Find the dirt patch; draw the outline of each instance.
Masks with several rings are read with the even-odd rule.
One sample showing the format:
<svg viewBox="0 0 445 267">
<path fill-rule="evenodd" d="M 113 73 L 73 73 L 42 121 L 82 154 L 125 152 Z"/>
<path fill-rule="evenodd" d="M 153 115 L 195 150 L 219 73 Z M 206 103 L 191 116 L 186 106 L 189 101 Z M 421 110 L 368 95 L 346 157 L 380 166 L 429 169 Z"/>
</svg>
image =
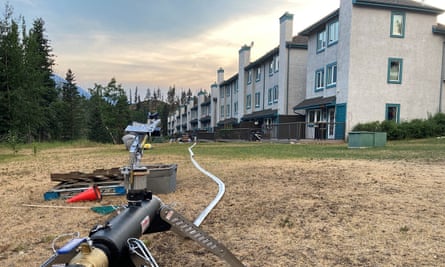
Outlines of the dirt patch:
<svg viewBox="0 0 445 267">
<path fill-rule="evenodd" d="M 223 199 L 204 221 L 201 227 L 225 245 L 247 266 L 439 266 L 445 262 L 445 170 L 442 163 L 423 163 L 395 161 L 334 160 L 227 160 L 215 162 L 211 159 L 194 155 L 199 164 L 225 182 L 226 192 Z M 107 217 L 88 210 L 76 209 L 23 207 L 23 204 L 34 204 L 68 206 L 63 200 L 43 201 L 43 194 L 55 185 L 50 180 L 50 173 L 59 172 L 82 171 L 123 166 L 127 163 L 128 155 L 120 152 L 103 154 L 95 153 L 94 147 L 68 150 L 46 150 L 32 157 L 0 164 L 0 209 L 2 218 L 0 222 L 0 266 L 38 266 L 52 254 L 51 243 L 57 235 L 79 231 L 82 236 L 87 236 L 92 226 L 105 221 Z M 178 163 L 177 192 L 159 196 L 165 204 L 171 204 L 192 221 L 213 198 L 217 191 L 217 186 L 193 167 L 188 157 L 172 156 L 160 156 L 148 153 L 142 160 L 147 163 Z M 183 239 L 171 232 L 143 236 L 160 266 L 227 266 L 224 262 L 192 241 Z M 125 197 L 105 197 L 100 205 L 125 204 Z M 74 205 L 89 207 L 98 204 L 89 202 Z"/>
</svg>

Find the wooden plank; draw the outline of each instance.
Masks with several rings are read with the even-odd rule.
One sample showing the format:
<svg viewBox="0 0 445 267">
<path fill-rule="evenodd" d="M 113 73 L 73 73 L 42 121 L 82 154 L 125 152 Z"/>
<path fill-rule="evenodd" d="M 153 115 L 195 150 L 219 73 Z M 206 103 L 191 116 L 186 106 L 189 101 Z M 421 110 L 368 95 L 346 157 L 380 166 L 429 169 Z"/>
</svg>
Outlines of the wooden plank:
<svg viewBox="0 0 445 267">
<path fill-rule="evenodd" d="M 68 173 L 53 173 L 50 175 L 51 181 L 61 182 L 76 181 L 101 181 L 112 180 L 119 181 L 124 179 L 121 173 L 119 168 L 113 168 L 111 169 L 100 169 L 96 170 L 91 173 L 85 173 L 76 171 Z"/>
</svg>

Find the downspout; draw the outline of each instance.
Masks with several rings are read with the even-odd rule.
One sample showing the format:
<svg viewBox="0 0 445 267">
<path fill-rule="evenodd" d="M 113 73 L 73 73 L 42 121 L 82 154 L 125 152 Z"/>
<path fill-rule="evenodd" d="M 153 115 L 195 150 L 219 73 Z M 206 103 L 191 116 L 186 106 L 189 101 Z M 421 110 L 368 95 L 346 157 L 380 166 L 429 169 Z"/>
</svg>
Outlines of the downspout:
<svg viewBox="0 0 445 267">
<path fill-rule="evenodd" d="M 443 89 L 443 85 L 445 81 L 444 67 L 445 65 L 445 42 L 443 42 L 442 57 L 441 75 L 440 86 L 439 106 L 439 113 L 442 113 L 442 105 Z"/>
</svg>

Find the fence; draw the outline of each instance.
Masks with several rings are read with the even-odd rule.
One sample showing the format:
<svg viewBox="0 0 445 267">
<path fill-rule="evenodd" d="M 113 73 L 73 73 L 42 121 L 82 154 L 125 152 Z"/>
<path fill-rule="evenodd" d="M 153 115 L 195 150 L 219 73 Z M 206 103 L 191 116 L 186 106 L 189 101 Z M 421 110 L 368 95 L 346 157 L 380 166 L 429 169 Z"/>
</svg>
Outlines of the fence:
<svg viewBox="0 0 445 267">
<path fill-rule="evenodd" d="M 238 140 L 255 141 L 256 139 L 254 135 L 256 133 L 261 133 L 262 139 L 269 140 L 291 140 L 312 139 L 321 140 L 328 139 L 345 140 L 345 123 L 318 123 L 296 122 L 290 123 L 272 124 L 265 128 L 244 128 L 222 129 L 216 130 L 213 136 L 215 140 L 221 139 L 232 140 Z M 198 139 L 202 138 L 198 134 Z"/>
</svg>

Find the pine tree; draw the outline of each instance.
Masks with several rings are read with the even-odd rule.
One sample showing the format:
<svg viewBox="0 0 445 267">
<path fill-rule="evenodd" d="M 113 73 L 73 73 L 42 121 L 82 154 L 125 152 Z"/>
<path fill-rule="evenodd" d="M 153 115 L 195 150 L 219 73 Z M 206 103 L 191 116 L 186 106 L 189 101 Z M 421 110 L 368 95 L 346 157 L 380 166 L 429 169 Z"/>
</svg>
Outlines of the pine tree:
<svg viewBox="0 0 445 267">
<path fill-rule="evenodd" d="M 21 95 L 23 99 L 22 103 L 23 120 L 28 142 L 36 138 L 40 140 L 45 139 L 51 139 L 51 135 L 57 135 L 58 128 L 56 118 L 55 104 L 57 99 L 57 93 L 54 82 L 51 78 L 54 62 L 49 42 L 44 35 L 45 29 L 43 19 L 38 19 L 34 21 L 33 26 L 28 35 L 24 41 L 24 60 L 26 77 Z"/>
<path fill-rule="evenodd" d="M 88 139 L 93 141 L 105 143 L 110 142 L 111 140 L 103 120 L 102 115 L 103 111 L 102 110 L 102 106 L 106 104 L 105 100 L 103 99 L 102 90 L 102 86 L 96 83 L 94 88 L 89 90 L 91 97 L 88 103 L 89 108 L 89 112 L 88 127 L 89 125 Z"/>
<path fill-rule="evenodd" d="M 20 99 L 19 88 L 20 90 L 23 77 L 23 49 L 20 40 L 19 26 L 12 18 L 12 7 L 6 4 L 4 17 L 0 22 L 0 136 L 10 133 L 19 134 L 21 122 L 19 118 L 20 111 L 17 107 L 17 103 Z"/>
<path fill-rule="evenodd" d="M 81 138 L 81 132 L 83 127 L 82 118 L 82 111 L 80 108 L 80 96 L 75 83 L 75 75 L 70 68 L 67 72 L 65 77 L 66 83 L 63 84 L 61 92 L 62 107 L 62 111 L 59 115 L 61 124 L 61 136 L 63 140 L 73 140 Z"/>
</svg>

